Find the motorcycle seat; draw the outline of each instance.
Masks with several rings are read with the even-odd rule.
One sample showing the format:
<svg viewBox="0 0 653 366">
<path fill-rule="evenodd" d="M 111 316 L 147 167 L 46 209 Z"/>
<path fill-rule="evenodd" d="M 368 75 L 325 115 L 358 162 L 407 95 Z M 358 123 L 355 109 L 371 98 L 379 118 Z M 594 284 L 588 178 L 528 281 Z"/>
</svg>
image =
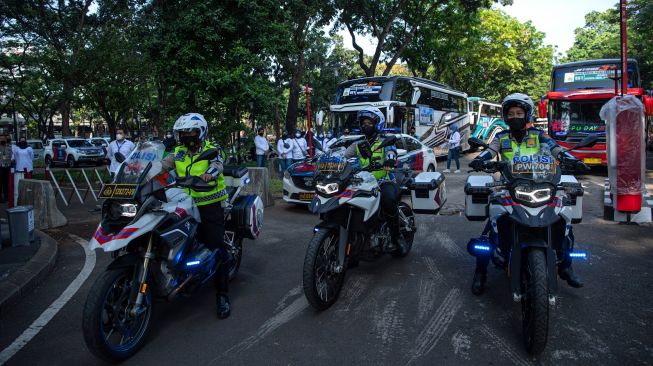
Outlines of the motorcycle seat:
<svg viewBox="0 0 653 366">
<path fill-rule="evenodd" d="M 223 170 L 224 177 L 225 176 L 227 176 L 235 178 L 240 178 L 244 176 L 248 173 L 248 169 L 246 167 L 234 166 L 225 166 Z"/>
</svg>

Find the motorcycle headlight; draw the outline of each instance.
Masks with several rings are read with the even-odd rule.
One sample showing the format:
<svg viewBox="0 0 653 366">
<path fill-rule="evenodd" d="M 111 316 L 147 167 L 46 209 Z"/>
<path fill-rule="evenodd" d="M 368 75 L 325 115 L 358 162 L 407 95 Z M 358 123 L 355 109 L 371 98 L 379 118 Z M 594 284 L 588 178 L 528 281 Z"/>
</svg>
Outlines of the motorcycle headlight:
<svg viewBox="0 0 653 366">
<path fill-rule="evenodd" d="M 321 185 L 323 184 L 317 184 L 316 187 L 318 191 L 319 192 L 324 194 L 329 195 L 333 194 L 339 191 L 339 184 L 337 183 L 328 183 L 328 184 Z"/>
<path fill-rule="evenodd" d="M 138 209 L 136 204 L 120 204 L 121 210 L 121 216 L 126 217 L 135 217 L 137 213 Z"/>
<path fill-rule="evenodd" d="M 515 199 L 520 202 L 528 206 L 536 205 L 540 205 L 551 200 L 553 196 L 553 190 L 551 187 L 537 186 L 517 186 L 514 190 Z"/>
</svg>

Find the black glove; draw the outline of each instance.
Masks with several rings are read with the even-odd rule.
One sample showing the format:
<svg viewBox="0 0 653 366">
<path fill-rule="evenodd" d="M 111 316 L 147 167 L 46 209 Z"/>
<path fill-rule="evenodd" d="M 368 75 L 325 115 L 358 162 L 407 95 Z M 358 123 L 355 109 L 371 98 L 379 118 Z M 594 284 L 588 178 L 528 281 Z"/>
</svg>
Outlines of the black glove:
<svg viewBox="0 0 653 366">
<path fill-rule="evenodd" d="M 386 159 L 383 165 L 384 169 L 389 170 L 391 170 L 395 168 L 397 164 L 397 161 L 393 159 Z"/>
<path fill-rule="evenodd" d="M 483 170 L 485 164 L 485 160 L 477 158 L 475 158 L 470 162 L 469 167 L 470 167 L 474 170 L 479 171 Z"/>
<path fill-rule="evenodd" d="M 576 170 L 581 173 L 587 173 L 591 172 L 591 167 L 590 167 L 581 161 L 579 159 L 576 164 Z"/>
</svg>

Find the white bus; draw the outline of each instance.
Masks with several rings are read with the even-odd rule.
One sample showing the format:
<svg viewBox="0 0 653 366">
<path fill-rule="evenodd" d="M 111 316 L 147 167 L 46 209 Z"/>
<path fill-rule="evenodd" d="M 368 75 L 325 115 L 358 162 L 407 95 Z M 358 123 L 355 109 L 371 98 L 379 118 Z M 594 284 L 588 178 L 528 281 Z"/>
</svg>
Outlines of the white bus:
<svg viewBox="0 0 653 366">
<path fill-rule="evenodd" d="M 490 143 L 498 133 L 508 128 L 502 117 L 502 109 L 501 105 L 497 103 L 493 103 L 478 97 L 468 97 L 471 128 L 471 136 L 482 140 L 487 143 Z"/>
<path fill-rule="evenodd" d="M 461 135 L 461 145 L 464 151 L 469 148 L 468 141 L 470 134 L 470 117 L 468 109 L 467 95 L 443 84 L 421 78 L 398 76 L 387 76 L 385 77 L 371 77 L 349 80 L 338 85 L 334 104 L 330 106 L 330 114 L 324 124 L 326 129 L 333 129 L 337 135 L 342 134 L 345 129 L 349 129 L 353 135 L 359 132 L 355 119 L 357 111 L 364 107 L 373 106 L 379 108 L 386 117 L 386 131 L 391 132 L 410 133 L 411 127 L 415 127 L 417 136 L 422 143 L 433 149 L 437 156 L 447 155 L 447 142 L 451 126 L 456 125 Z"/>
</svg>

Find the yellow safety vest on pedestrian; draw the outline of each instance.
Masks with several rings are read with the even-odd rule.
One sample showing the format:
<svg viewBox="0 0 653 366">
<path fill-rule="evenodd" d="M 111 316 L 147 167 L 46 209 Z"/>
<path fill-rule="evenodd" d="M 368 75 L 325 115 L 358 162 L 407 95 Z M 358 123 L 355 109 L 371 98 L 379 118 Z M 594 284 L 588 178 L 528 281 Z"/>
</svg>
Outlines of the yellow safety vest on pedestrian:
<svg viewBox="0 0 653 366">
<path fill-rule="evenodd" d="M 184 146 L 179 146 L 175 148 L 174 157 L 176 171 L 178 177 L 185 177 L 187 169 L 190 165 L 189 176 L 200 176 L 206 173 L 210 166 L 210 162 L 206 160 L 195 161 L 194 158 L 198 156 L 201 151 L 208 149 L 215 148 L 212 144 L 205 142 L 202 147 L 192 158 L 188 153 L 188 149 Z M 221 172 L 217 177 L 215 181 L 209 182 L 209 184 L 215 184 L 215 188 L 208 192 L 197 192 L 191 189 L 187 190 L 197 206 L 202 206 L 222 201 L 228 198 L 228 194 L 226 190 L 224 177 Z"/>
<path fill-rule="evenodd" d="M 532 156 L 537 155 L 540 149 L 539 131 L 529 131 L 520 144 L 517 143 L 514 138 L 512 138 L 510 132 L 499 136 L 500 149 L 501 159 L 505 161 L 512 161 L 515 156 Z"/>
<path fill-rule="evenodd" d="M 378 140 L 371 145 L 372 154 L 372 158 L 378 162 L 379 164 L 383 164 L 385 161 L 385 148 L 374 151 L 382 142 Z M 359 150 L 359 146 L 356 144 L 356 150 L 360 163 L 362 169 L 370 165 L 370 159 L 363 158 Z M 378 180 L 384 179 L 388 177 L 389 172 L 385 170 L 375 170 L 377 171 L 372 171 L 372 175 Z"/>
</svg>

